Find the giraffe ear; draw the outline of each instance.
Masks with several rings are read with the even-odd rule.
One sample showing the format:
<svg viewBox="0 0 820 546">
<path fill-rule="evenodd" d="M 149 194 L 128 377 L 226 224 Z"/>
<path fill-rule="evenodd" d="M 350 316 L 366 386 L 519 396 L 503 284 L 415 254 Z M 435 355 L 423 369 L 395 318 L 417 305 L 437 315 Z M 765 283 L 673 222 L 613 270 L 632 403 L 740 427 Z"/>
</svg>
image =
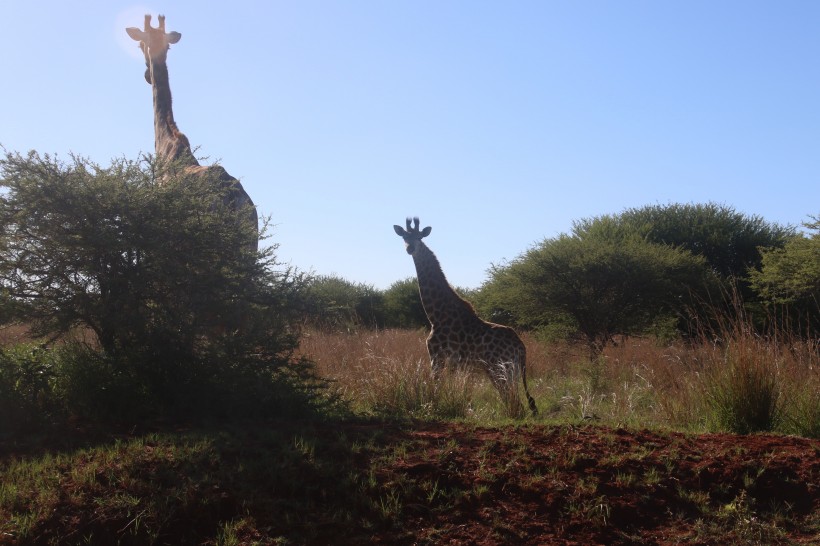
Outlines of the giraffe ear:
<svg viewBox="0 0 820 546">
<path fill-rule="evenodd" d="M 423 238 L 427 236 L 431 233 L 432 228 L 429 226 L 425 228 L 424 228 L 421 233 L 421 238 Z"/>
<path fill-rule="evenodd" d="M 181 33 L 173 31 L 175 32 L 166 33 L 166 38 L 169 44 L 176 44 L 181 38 Z"/>
<path fill-rule="evenodd" d="M 405 230 L 401 227 L 397 225 L 394 225 L 394 230 L 396 234 L 402 237 L 406 236 L 407 234 Z"/>
<path fill-rule="evenodd" d="M 129 27 L 125 29 L 127 33 L 134 41 L 143 41 L 144 32 L 139 29 L 135 27 Z"/>
</svg>

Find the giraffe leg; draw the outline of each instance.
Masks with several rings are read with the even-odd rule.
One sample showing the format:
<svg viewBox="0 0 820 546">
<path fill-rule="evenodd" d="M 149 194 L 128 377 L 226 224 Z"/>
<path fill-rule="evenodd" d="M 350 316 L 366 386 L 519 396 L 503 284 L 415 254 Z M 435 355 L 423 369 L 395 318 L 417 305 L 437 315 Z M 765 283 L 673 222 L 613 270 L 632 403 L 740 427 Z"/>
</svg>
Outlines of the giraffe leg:
<svg viewBox="0 0 820 546">
<path fill-rule="evenodd" d="M 501 359 L 497 359 L 489 362 L 485 361 L 482 362 L 485 371 L 511 415 L 518 416 L 522 414 L 523 407 L 521 406 L 517 384 L 518 374 L 516 373 L 517 369 L 514 363 Z"/>
<path fill-rule="evenodd" d="M 431 336 L 427 338 L 427 347 L 434 378 L 438 381 L 442 370 L 445 366 L 446 362 L 446 355 L 441 345 L 433 335 L 431 331 Z"/>
<path fill-rule="evenodd" d="M 538 416 L 538 410 L 534 398 L 529 394 L 526 378 L 526 370 L 524 358 L 518 361 L 504 362 L 499 363 L 496 370 L 491 370 L 488 366 L 488 370 L 495 386 L 505 401 L 512 406 L 519 406 L 515 409 L 523 409 L 520 404 L 518 392 L 518 386 L 519 376 L 522 381 L 529 408 L 533 416 Z"/>
<path fill-rule="evenodd" d="M 444 359 L 440 357 L 431 357 L 431 368 L 435 379 L 438 380 L 444 367 Z"/>
</svg>

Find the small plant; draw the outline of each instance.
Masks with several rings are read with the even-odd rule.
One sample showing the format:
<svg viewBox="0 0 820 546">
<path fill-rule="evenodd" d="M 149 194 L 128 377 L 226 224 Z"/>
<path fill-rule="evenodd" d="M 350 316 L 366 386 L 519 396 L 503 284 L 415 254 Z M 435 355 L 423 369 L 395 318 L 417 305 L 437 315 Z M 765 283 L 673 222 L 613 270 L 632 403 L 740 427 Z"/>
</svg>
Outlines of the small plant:
<svg viewBox="0 0 820 546">
<path fill-rule="evenodd" d="M 611 508 L 606 497 L 604 496 L 599 496 L 592 501 L 587 508 L 586 515 L 590 523 L 601 526 L 606 526 L 610 520 L 611 512 Z"/>
<path fill-rule="evenodd" d="M 644 473 L 643 480 L 646 485 L 652 486 L 657 485 L 661 483 L 662 479 L 661 475 L 657 468 L 651 467 Z"/>
<path fill-rule="evenodd" d="M 396 518 L 400 515 L 402 508 L 402 502 L 400 492 L 394 489 L 389 491 L 386 495 L 380 496 L 377 505 L 381 517 L 385 520 L 390 520 Z"/>
<path fill-rule="evenodd" d="M 725 521 L 738 539 L 748 544 L 774 544 L 780 542 L 784 537 L 783 531 L 771 522 L 763 520 L 755 513 L 751 506 L 751 502 L 744 489 L 733 501 L 722 507 L 718 516 Z"/>
<path fill-rule="evenodd" d="M 634 474 L 628 473 L 618 472 L 615 476 L 615 482 L 618 486 L 626 488 L 631 487 L 636 482 L 636 478 Z"/>
<path fill-rule="evenodd" d="M 253 545 L 262 544 L 262 541 L 252 540 L 248 541 L 248 534 L 252 535 L 255 534 L 255 524 L 251 518 L 243 518 L 230 521 L 222 524 L 217 536 L 216 546 L 230 546 Z"/>
</svg>

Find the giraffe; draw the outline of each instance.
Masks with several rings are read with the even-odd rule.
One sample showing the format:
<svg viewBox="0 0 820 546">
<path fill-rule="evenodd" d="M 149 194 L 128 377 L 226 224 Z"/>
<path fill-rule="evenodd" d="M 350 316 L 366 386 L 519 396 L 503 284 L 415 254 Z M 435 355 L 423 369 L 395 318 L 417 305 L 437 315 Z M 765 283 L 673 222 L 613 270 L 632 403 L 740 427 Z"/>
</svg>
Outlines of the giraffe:
<svg viewBox="0 0 820 546">
<path fill-rule="evenodd" d="M 171 44 L 176 44 L 182 38 L 179 32 L 165 32 L 165 15 L 158 15 L 159 24 L 158 28 L 151 27 L 151 14 L 145 15 L 143 31 L 133 26 L 125 29 L 128 35 L 139 43 L 145 57 L 146 64 L 145 79 L 152 86 L 154 116 L 155 150 L 157 158 L 167 166 L 182 167 L 182 175 L 205 177 L 216 182 L 222 188 L 226 189 L 225 204 L 238 213 L 254 230 L 258 230 L 258 216 L 254 204 L 238 180 L 233 177 L 220 165 L 204 166 L 200 165 L 193 153 L 188 139 L 178 128 L 173 115 L 172 102 L 166 58 Z M 251 250 L 255 253 L 258 248 L 258 237 L 254 236 L 248 243 Z"/>
<path fill-rule="evenodd" d="M 419 218 L 415 217 L 411 227 L 411 218 L 406 219 L 406 229 L 394 224 L 394 231 L 404 239 L 407 253 L 411 255 L 415 265 L 422 304 L 431 326 L 431 330 L 426 341 L 432 369 L 436 375 L 448 364 L 460 363 L 481 368 L 486 372 L 505 402 L 514 403 L 516 412 L 520 405 L 518 401 L 518 376 L 522 380 L 529 407 L 533 415 L 537 415 L 537 408 L 534 400 L 528 391 L 526 380 L 526 351 L 524 343 L 512 328 L 484 321 L 478 317 L 472 305 L 460 297 L 448 283 L 437 257 L 421 240 L 431 233 L 431 226 L 419 231 Z"/>
</svg>

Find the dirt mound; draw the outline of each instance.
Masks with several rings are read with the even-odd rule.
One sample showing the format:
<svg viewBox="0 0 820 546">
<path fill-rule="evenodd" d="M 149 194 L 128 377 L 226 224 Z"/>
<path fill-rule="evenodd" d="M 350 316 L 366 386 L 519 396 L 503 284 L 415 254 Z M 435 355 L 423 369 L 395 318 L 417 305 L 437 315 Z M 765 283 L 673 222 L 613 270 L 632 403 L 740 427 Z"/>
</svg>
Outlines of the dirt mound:
<svg viewBox="0 0 820 546">
<path fill-rule="evenodd" d="M 389 442 L 407 447 L 378 469 L 378 480 L 385 488 L 401 488 L 404 505 L 395 526 L 368 539 L 383 543 L 426 544 L 623 544 L 820 543 L 820 442 L 801 438 L 764 435 L 741 436 L 726 434 L 691 435 L 582 426 L 528 426 L 491 429 L 444 423 L 416 425 L 412 430 L 397 428 L 389 431 Z"/>
</svg>

